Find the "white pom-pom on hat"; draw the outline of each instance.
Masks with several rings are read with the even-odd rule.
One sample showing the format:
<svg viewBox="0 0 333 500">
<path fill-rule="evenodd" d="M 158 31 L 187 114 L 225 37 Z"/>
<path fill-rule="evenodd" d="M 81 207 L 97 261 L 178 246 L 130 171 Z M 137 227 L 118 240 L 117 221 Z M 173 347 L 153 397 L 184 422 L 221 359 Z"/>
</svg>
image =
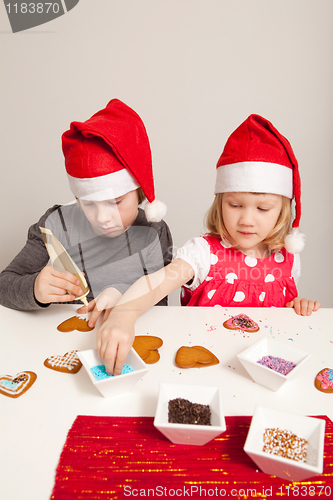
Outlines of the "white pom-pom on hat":
<svg viewBox="0 0 333 500">
<path fill-rule="evenodd" d="M 285 247 L 288 252 L 292 254 L 296 254 L 300 253 L 303 249 L 305 245 L 305 234 L 301 233 L 298 227 L 292 229 L 290 233 L 285 237 Z"/>
<path fill-rule="evenodd" d="M 159 200 L 155 200 L 152 202 L 147 201 L 144 208 L 146 217 L 149 222 L 158 222 L 162 220 L 166 214 L 167 212 L 167 208 L 165 204 Z"/>
</svg>

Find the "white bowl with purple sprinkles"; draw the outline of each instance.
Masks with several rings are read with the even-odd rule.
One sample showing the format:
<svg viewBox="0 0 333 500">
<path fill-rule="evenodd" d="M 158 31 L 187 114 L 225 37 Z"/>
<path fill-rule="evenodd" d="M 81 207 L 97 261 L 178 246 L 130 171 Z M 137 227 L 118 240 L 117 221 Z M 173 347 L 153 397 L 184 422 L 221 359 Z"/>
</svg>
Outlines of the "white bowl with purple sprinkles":
<svg viewBox="0 0 333 500">
<path fill-rule="evenodd" d="M 98 355 L 96 350 L 79 351 L 77 354 L 87 372 L 90 379 L 98 391 L 105 397 L 111 397 L 128 391 L 150 370 L 147 366 L 134 350 L 133 348 L 129 353 L 121 375 L 114 376 L 107 373 Z"/>
<path fill-rule="evenodd" d="M 267 474 L 291 481 L 302 481 L 319 474 L 323 473 L 323 463 L 325 432 L 325 420 L 288 413 L 258 405 L 255 410 L 245 444 L 244 450 L 261 470 Z"/>
<path fill-rule="evenodd" d="M 257 342 L 236 356 L 255 382 L 272 390 L 276 391 L 281 388 L 283 384 L 292 378 L 303 364 L 310 358 L 310 354 L 295 347 L 273 339 L 269 337 L 263 337 Z"/>
</svg>

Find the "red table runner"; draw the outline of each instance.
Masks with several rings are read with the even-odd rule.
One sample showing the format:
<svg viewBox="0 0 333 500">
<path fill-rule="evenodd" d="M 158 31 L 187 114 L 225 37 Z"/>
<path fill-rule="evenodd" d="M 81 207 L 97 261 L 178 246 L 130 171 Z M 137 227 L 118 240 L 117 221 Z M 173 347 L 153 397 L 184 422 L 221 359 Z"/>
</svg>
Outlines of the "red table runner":
<svg viewBox="0 0 333 500">
<path fill-rule="evenodd" d="M 322 417 L 326 422 L 326 430 L 323 474 L 299 483 L 293 483 L 262 473 L 242 449 L 244 445 L 251 420 L 251 416 L 226 417 L 227 431 L 203 446 L 174 445 L 161 434 L 154 426 L 152 417 L 110 417 L 78 416 L 69 432 L 58 464 L 52 500 L 104 500 L 132 498 L 215 498 L 231 497 L 241 499 L 250 498 L 272 498 L 289 497 L 330 499 L 333 495 L 333 423 L 326 417 Z"/>
</svg>

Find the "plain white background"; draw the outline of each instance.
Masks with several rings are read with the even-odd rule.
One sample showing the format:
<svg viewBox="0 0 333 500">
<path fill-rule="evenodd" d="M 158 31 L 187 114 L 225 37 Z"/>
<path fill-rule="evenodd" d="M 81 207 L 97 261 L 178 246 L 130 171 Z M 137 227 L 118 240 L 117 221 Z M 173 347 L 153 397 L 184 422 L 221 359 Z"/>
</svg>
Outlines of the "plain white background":
<svg viewBox="0 0 333 500">
<path fill-rule="evenodd" d="M 323 307 L 332 307 L 332 199 L 333 23 L 333 3 L 329 0 L 82 0 L 70 12 L 51 22 L 24 32 L 12 34 L 3 2 L 0 6 L 1 128 L 1 240 L 0 269 L 4 268 L 24 245 L 28 228 L 53 204 L 72 201 L 65 173 L 60 138 L 72 120 L 84 121 L 116 96 L 138 112 L 146 126 L 151 143 L 157 197 L 168 205 L 167 221 L 171 229 L 176 248 L 203 231 L 203 218 L 213 200 L 216 164 L 228 136 L 250 113 L 258 113 L 269 119 L 291 142 L 299 162 L 302 181 L 302 210 L 301 229 L 306 235 L 306 246 L 302 254 L 302 274 L 299 286 L 300 296 L 321 300 Z M 173 305 L 178 304 L 178 292 L 170 298 Z"/>
</svg>

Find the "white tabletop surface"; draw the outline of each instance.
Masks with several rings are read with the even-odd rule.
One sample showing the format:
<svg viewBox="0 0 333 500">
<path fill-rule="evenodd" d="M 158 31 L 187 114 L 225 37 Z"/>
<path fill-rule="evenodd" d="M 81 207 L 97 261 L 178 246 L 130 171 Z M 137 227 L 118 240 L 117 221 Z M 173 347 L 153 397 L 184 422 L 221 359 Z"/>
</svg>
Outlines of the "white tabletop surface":
<svg viewBox="0 0 333 500">
<path fill-rule="evenodd" d="M 326 415 L 333 419 L 333 396 L 319 392 L 314 387 L 314 378 L 321 369 L 333 366 L 333 309 L 321 309 L 310 317 L 298 317 L 292 309 L 258 308 L 245 309 L 227 308 L 154 307 L 139 319 L 136 325 L 136 335 L 149 334 L 161 337 L 164 343 L 160 351 L 161 358 L 130 392 L 107 399 L 101 396 L 91 382 L 84 367 L 76 375 L 60 373 L 46 368 L 43 363 L 47 357 L 65 353 L 74 349 L 82 350 L 95 348 L 96 329 L 88 333 L 74 332 L 63 334 L 57 330 L 58 324 L 76 314 L 76 306 L 53 305 L 45 310 L 33 312 L 19 312 L 0 307 L 1 340 L 0 359 L 0 375 L 13 375 L 26 370 L 35 372 L 38 376 L 35 384 L 24 394 L 16 399 L 0 395 L 0 465 L 0 498 L 7 500 L 45 500 L 50 498 L 54 482 L 56 469 L 67 434 L 77 415 L 134 416 L 155 416 L 159 382 L 222 386 L 224 415 L 252 415 L 257 404 L 305 415 Z M 276 393 L 254 383 L 235 356 L 263 336 L 267 336 L 311 353 L 311 357 L 299 370 L 297 375 Z M 183 345 L 201 345 L 212 351 L 220 359 L 220 364 L 207 368 L 181 370 L 174 365 L 175 352 Z M 222 325 L 226 319 L 241 312 L 247 314 L 260 325 L 260 331 L 254 334 L 235 332 L 225 329 Z"/>
</svg>

